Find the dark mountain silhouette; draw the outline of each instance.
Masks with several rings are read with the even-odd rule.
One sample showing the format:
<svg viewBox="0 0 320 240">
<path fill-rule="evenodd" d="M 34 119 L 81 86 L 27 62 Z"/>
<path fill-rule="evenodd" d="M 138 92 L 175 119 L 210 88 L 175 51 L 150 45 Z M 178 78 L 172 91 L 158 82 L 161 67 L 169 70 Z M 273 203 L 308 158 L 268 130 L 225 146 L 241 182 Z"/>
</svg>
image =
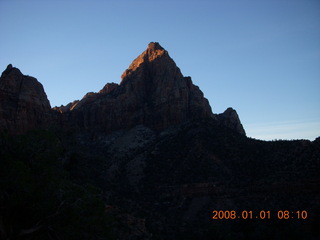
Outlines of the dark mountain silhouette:
<svg viewBox="0 0 320 240">
<path fill-rule="evenodd" d="M 150 43 L 146 51 L 139 55 L 123 74 L 121 84 L 108 83 L 97 93 L 87 93 L 84 98 L 60 107 L 51 108 L 41 84 L 34 78 L 25 76 L 10 64 L 0 78 L 0 158 L 1 190 L 0 235 L 2 239 L 282 239 L 315 239 L 319 237 L 318 218 L 320 194 L 320 143 L 319 138 L 312 142 L 305 140 L 267 142 L 248 138 L 235 110 L 228 108 L 224 113 L 214 114 L 200 89 L 193 84 L 190 77 L 184 77 L 168 53 L 157 43 Z M 212 219 L 215 211 L 238 211 L 235 219 Z M 242 219 L 242 211 L 252 211 L 252 219 Z M 262 211 L 270 211 L 270 219 L 259 219 Z"/>
<path fill-rule="evenodd" d="M 11 132 L 20 133 L 46 125 L 48 120 L 51 119 L 50 113 L 51 109 L 50 104 L 45 93 L 42 85 L 33 77 L 23 75 L 18 68 L 13 68 L 11 64 L 9 64 L 6 70 L 2 74 L 0 80 L 0 130 L 7 130 Z"/>
<path fill-rule="evenodd" d="M 179 124 L 189 120 L 214 119 L 239 132 L 246 134 L 236 112 L 230 108 L 225 113 L 218 115 L 213 114 L 208 102 L 199 88 L 193 84 L 190 77 L 183 77 L 179 69 L 166 51 L 157 43 L 150 43 L 146 51 L 136 58 L 123 74 L 121 84 L 107 83 L 102 90 L 97 93 L 88 93 L 79 101 L 75 101 L 65 106 L 52 108 L 60 114 L 51 113 L 50 119 L 50 105 L 42 86 L 36 79 L 24 75 L 17 69 L 9 65 L 2 75 L 0 81 L 1 85 L 0 96 L 3 100 L 1 108 L 3 113 L 15 112 L 2 118 L 7 120 L 0 125 L 0 129 L 7 129 L 13 132 L 20 133 L 27 130 L 43 127 L 43 122 L 47 123 L 47 127 L 54 122 L 61 124 L 65 128 L 71 127 L 89 131 L 98 131 L 110 132 L 115 130 L 131 128 L 140 124 L 156 130 L 163 130 L 171 126 Z M 25 113 L 19 113 L 18 104 L 28 107 L 20 107 Z M 6 109 L 9 105 L 11 109 Z M 12 95 L 7 97 L 8 93 Z"/>
<path fill-rule="evenodd" d="M 208 102 L 199 88 L 193 84 L 190 77 L 183 77 L 179 69 L 169 55 L 167 51 L 160 46 L 159 43 L 150 43 L 146 51 L 136 58 L 123 74 L 121 84 L 109 83 L 98 93 L 88 93 L 82 100 L 70 104 L 66 107 L 62 106 L 54 109 L 62 113 L 61 119 L 65 125 L 77 126 L 81 129 L 91 130 L 96 129 L 107 131 L 112 131 L 120 129 L 127 129 L 140 124 L 158 130 L 162 130 L 189 120 L 204 119 L 221 119 L 212 113 Z M 235 111 L 230 110 L 233 114 L 224 115 L 223 121 L 227 126 L 231 127 L 244 134 L 245 133 Z"/>
</svg>

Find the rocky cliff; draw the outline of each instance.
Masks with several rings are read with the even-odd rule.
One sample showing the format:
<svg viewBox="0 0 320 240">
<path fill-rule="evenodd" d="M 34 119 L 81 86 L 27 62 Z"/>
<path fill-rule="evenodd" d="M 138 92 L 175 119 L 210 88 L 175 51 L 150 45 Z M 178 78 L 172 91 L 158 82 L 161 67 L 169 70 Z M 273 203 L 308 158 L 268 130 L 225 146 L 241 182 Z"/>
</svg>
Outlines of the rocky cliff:
<svg viewBox="0 0 320 240">
<path fill-rule="evenodd" d="M 101 128 L 106 131 L 131 128 L 137 125 L 144 125 L 157 130 L 162 130 L 170 126 L 182 123 L 187 120 L 209 118 L 214 118 L 208 102 L 199 88 L 193 84 L 190 77 L 184 77 L 166 50 L 161 47 L 158 43 L 150 43 L 146 51 L 136 58 L 125 72 L 123 73 L 120 85 L 114 83 L 108 84 L 98 93 L 92 93 L 88 94 L 79 102 L 75 105 L 71 104 L 68 112 L 63 108 L 56 109 L 66 114 L 62 117 L 65 123 L 75 122 L 77 126 L 83 129 Z"/>
<path fill-rule="evenodd" d="M 246 135 L 245 131 L 242 125 L 238 115 L 236 111 L 232 108 L 228 108 L 228 109 L 223 112 L 223 113 L 215 115 L 220 122 L 221 123 L 229 128 L 236 130 L 239 133 L 243 135 Z"/>
<path fill-rule="evenodd" d="M 187 121 L 208 120 L 217 121 L 241 134 L 246 134 L 235 110 L 228 109 L 225 113 L 218 115 L 212 113 L 208 100 L 204 96 L 202 92 L 192 81 L 190 77 L 184 77 L 178 67 L 165 49 L 161 47 L 159 43 L 151 42 L 146 50 L 133 61 L 129 67 L 122 75 L 121 84 L 108 83 L 97 93 L 89 92 L 80 100 L 74 101 L 65 106 L 56 107 L 51 110 L 49 102 L 41 84 L 34 78 L 22 74 L 19 70 L 9 65 L 1 76 L 0 101 L 0 126 L 2 130 L 6 129 L 11 132 L 20 133 L 37 128 L 48 127 L 54 124 L 63 128 L 94 132 L 110 132 L 121 129 L 129 129 L 138 125 L 143 125 L 152 129 L 160 131 L 172 126 L 178 125 Z"/>
<path fill-rule="evenodd" d="M 6 130 L 13 133 L 21 133 L 29 130 L 46 126 L 51 120 L 51 113 L 50 115 L 51 108 L 45 92 L 41 83 L 38 82 L 35 78 L 28 76 L 22 74 L 19 69 L 14 67 L 10 64 L 2 74 L 0 80 L 0 130 Z"/>
</svg>

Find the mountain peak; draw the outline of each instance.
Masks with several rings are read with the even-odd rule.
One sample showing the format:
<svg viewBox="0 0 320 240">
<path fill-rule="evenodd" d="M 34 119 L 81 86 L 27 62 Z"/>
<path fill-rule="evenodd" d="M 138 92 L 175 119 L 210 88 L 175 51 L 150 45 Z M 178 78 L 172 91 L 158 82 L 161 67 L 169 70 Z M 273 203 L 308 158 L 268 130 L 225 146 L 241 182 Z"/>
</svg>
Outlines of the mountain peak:
<svg viewBox="0 0 320 240">
<path fill-rule="evenodd" d="M 13 68 L 12 64 L 9 64 L 6 69 L 5 71 L 9 71 Z"/>
<path fill-rule="evenodd" d="M 176 66 L 174 62 L 170 57 L 167 51 L 157 42 L 150 42 L 147 49 L 141 54 L 132 62 L 127 70 L 123 73 L 121 77 L 123 81 L 127 76 L 129 76 L 144 64 L 144 66 L 148 66 L 152 63 L 157 59 L 163 58 L 163 64 L 166 65 L 174 64 L 174 68 Z"/>
<path fill-rule="evenodd" d="M 0 77 L 0 131 L 5 130 L 9 131 L 11 133 L 21 133 L 32 129 L 45 127 L 50 120 L 49 118 L 51 107 L 41 83 L 34 78 L 26 75 L 23 75 L 19 69 L 12 66 L 10 63 Z"/>
<path fill-rule="evenodd" d="M 21 76 L 23 75 L 19 69 L 12 66 L 12 64 L 9 64 L 3 73 L 2 72 L 1 78 L 4 78 L 10 74 L 13 75 Z"/>
<path fill-rule="evenodd" d="M 148 49 L 151 50 L 155 51 L 156 50 L 164 50 L 164 48 L 157 42 L 150 42 L 148 45 Z"/>
</svg>

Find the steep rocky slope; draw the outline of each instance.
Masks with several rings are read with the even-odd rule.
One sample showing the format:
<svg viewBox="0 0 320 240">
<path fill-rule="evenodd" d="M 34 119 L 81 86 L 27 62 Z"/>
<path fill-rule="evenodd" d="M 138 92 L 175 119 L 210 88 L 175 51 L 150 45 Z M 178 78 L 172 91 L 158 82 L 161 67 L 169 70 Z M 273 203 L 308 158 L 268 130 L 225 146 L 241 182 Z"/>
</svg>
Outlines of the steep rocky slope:
<svg viewBox="0 0 320 240">
<path fill-rule="evenodd" d="M 111 131 L 119 129 L 127 129 L 140 124 L 150 127 L 157 130 L 161 130 L 173 125 L 179 124 L 187 120 L 194 119 L 215 118 L 211 111 L 208 101 L 204 98 L 203 94 L 199 88 L 193 84 L 190 77 L 183 77 L 179 69 L 169 55 L 167 51 L 160 46 L 159 43 L 150 43 L 146 51 L 136 58 L 125 72 L 123 73 L 120 85 L 114 83 L 108 84 L 98 93 L 89 93 L 80 101 L 70 105 L 67 110 L 65 107 L 55 108 L 60 112 L 64 113 L 62 117 L 63 121 L 66 125 L 75 123 L 79 128 L 92 130 L 94 128 L 99 128 L 106 131 Z"/>
<path fill-rule="evenodd" d="M 0 130 L 6 130 L 10 132 L 20 133 L 37 128 L 45 127 L 51 119 L 51 114 L 50 116 L 51 109 L 50 104 L 44 91 L 42 84 L 32 77 L 23 75 L 19 69 L 13 67 L 10 63 L 6 69 L 2 74 L 0 80 Z"/>
</svg>

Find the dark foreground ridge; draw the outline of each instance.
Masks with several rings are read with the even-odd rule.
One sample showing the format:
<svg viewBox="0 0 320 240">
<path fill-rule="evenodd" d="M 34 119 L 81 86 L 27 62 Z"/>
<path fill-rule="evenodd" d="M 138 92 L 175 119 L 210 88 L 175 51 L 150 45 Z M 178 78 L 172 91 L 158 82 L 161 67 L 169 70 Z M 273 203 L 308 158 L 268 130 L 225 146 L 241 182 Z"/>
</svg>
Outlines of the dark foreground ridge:
<svg viewBox="0 0 320 240">
<path fill-rule="evenodd" d="M 136 58 L 124 73 L 120 84 L 108 83 L 97 93 L 89 93 L 82 99 L 60 107 L 51 108 L 42 86 L 35 78 L 24 75 L 10 64 L 2 74 L 0 80 L 0 239 L 118 239 L 127 240 L 140 239 L 144 240 L 185 239 L 284 239 L 318 239 L 320 235 L 318 226 L 320 205 L 320 138 L 312 142 L 306 140 L 266 142 L 247 138 L 235 109 L 229 108 L 222 114 L 214 114 L 200 89 L 193 84 L 190 77 L 184 77 L 168 53 L 157 43 L 150 43 L 146 51 Z M 227 211 L 237 211 L 236 219 L 226 219 Z M 252 219 L 242 219 L 242 211 L 252 211 Z M 259 219 L 261 211 L 270 211 L 270 219 Z M 212 219 L 215 210 L 224 211 L 221 219 Z"/>
</svg>

